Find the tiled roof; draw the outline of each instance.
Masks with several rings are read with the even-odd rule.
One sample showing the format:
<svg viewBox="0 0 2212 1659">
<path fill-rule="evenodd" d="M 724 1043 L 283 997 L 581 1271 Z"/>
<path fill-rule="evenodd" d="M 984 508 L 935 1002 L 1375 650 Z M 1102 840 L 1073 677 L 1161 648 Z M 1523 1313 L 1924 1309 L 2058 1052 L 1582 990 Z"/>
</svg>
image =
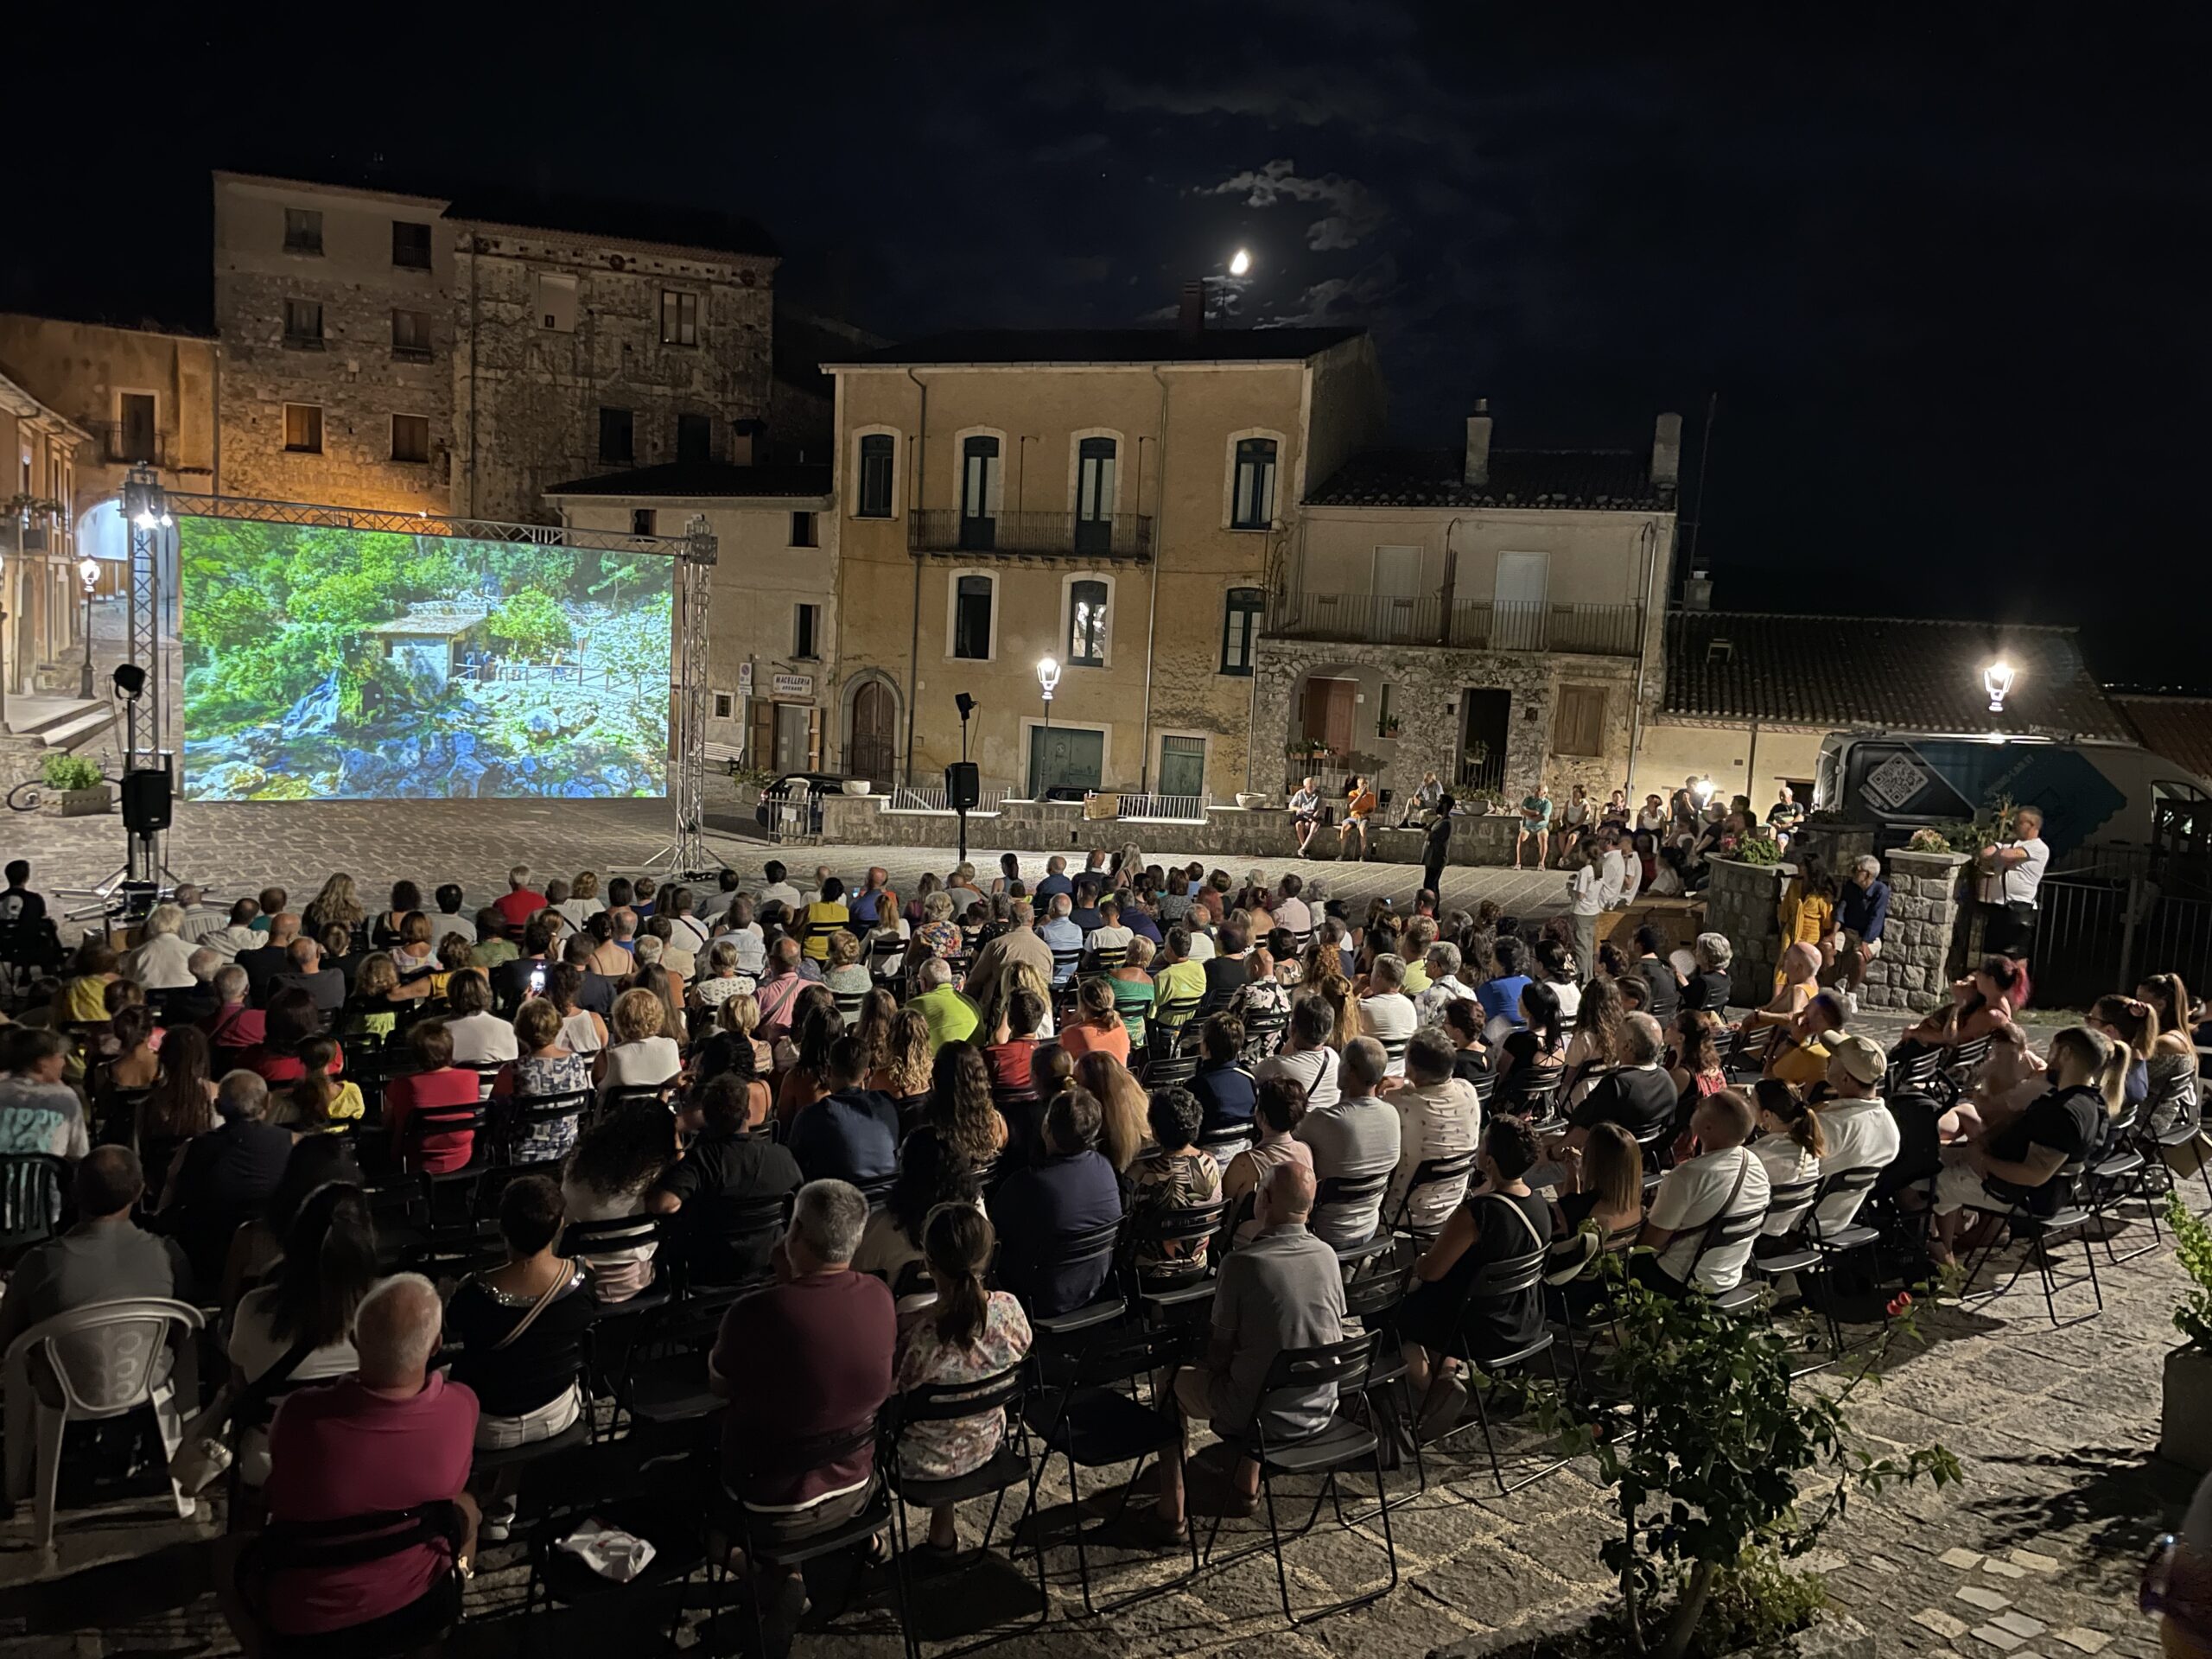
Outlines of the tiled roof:
<svg viewBox="0 0 2212 1659">
<path fill-rule="evenodd" d="M 1978 733 L 1993 731 L 2133 740 L 2127 722 L 2088 671 L 2073 628 L 1887 618 L 1675 611 L 1666 619 L 1667 662 L 1663 711 L 1678 716 L 1803 727 Z M 2003 715 L 1991 715 L 1981 679 L 1983 667 L 2000 655 L 2016 668 L 2016 677 Z"/>
<path fill-rule="evenodd" d="M 1207 328 L 1189 336 L 1173 327 L 1145 328 L 957 331 L 909 341 L 858 358 L 861 365 L 1141 364 L 1154 362 L 1298 362 L 1361 335 L 1365 330 L 1355 327 L 1255 329 Z"/>
<path fill-rule="evenodd" d="M 1672 510 L 1675 501 L 1675 486 L 1654 483 L 1649 474 L 1649 452 L 1604 450 L 1492 450 L 1484 484 L 1465 483 L 1464 453 L 1454 450 L 1371 450 L 1354 455 L 1307 497 L 1307 505 L 1453 508 L 1538 508 L 1629 511 Z"/>
<path fill-rule="evenodd" d="M 811 498 L 827 496 L 832 489 L 831 467 L 829 463 L 745 466 L 708 461 L 678 461 L 570 481 L 549 487 L 548 496 L 589 496 L 650 498 Z"/>
<path fill-rule="evenodd" d="M 2112 699 L 2133 728 L 2144 747 L 2202 778 L 2212 779 L 2212 697 L 2114 693 Z"/>
</svg>

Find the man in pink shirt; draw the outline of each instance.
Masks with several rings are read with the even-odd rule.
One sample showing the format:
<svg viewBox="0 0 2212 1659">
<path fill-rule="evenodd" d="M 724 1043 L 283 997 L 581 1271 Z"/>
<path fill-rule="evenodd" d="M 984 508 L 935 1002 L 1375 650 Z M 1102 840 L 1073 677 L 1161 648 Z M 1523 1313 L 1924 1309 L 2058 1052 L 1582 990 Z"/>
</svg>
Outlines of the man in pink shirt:
<svg viewBox="0 0 2212 1659">
<path fill-rule="evenodd" d="M 474 1552 L 479 1512 L 466 1491 L 480 1407 L 472 1389 L 427 1370 L 440 1342 L 443 1313 L 435 1286 L 418 1274 L 403 1274 L 384 1281 L 363 1301 L 356 1318 L 357 1376 L 332 1385 L 296 1389 L 283 1397 L 269 1431 L 270 1477 L 264 1491 L 271 1526 L 332 1521 L 450 1502 L 458 1533 L 353 1565 L 271 1571 L 256 1597 L 269 1630 L 291 1637 L 344 1630 L 357 1640 L 376 1631 L 378 1651 L 432 1646 L 460 1615 L 462 1584 Z M 252 1652 L 257 1630 L 240 1631 Z M 247 1584 L 257 1577 L 249 1556 Z"/>
</svg>

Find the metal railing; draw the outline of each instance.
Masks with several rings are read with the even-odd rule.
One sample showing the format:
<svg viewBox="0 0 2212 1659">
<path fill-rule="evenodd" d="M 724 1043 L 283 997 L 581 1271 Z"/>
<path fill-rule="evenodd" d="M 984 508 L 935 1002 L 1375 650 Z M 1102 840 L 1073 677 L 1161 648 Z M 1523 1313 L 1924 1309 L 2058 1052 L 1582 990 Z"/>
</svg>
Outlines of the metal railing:
<svg viewBox="0 0 2212 1659">
<path fill-rule="evenodd" d="M 1204 823 L 1206 820 L 1210 798 L 1205 795 L 1175 795 L 1131 793 L 1120 793 L 1118 816 L 1121 821 L 1187 823 Z"/>
<path fill-rule="evenodd" d="M 130 426 L 122 422 L 93 423 L 91 428 L 100 444 L 105 461 L 112 464 L 143 464 L 160 467 L 168 465 L 163 436 L 158 432 Z"/>
<path fill-rule="evenodd" d="M 1548 652 L 1630 657 L 1639 654 L 1643 631 L 1642 607 L 1634 603 L 1602 605 L 1510 601 L 1453 601 L 1447 608 L 1440 594 L 1408 597 L 1382 594 L 1337 594 L 1294 591 L 1276 597 L 1270 602 L 1267 630 L 1276 638 L 1521 652 Z"/>
<path fill-rule="evenodd" d="M 1142 560 L 1152 557 L 1152 520 L 1149 515 L 1122 514 L 1103 518 L 1081 518 L 1069 512 L 1019 512 L 975 518 L 957 509 L 931 509 L 911 512 L 909 546 L 913 552 L 1035 555 Z"/>
<path fill-rule="evenodd" d="M 893 788 L 884 798 L 881 810 L 887 813 L 912 813 L 950 816 L 953 812 L 944 787 L 899 785 Z M 985 785 L 980 786 L 977 804 L 969 810 L 972 814 L 998 813 L 1010 791 L 1008 785 Z"/>
</svg>

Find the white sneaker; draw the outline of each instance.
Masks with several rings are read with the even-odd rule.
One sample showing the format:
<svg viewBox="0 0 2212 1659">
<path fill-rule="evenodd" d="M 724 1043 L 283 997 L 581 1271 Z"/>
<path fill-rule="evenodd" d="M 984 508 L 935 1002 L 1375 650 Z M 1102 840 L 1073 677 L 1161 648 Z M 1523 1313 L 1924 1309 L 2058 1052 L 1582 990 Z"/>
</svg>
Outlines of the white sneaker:
<svg viewBox="0 0 2212 1659">
<path fill-rule="evenodd" d="M 1847 990 L 1843 995 L 1843 1001 L 1847 1017 L 1855 1018 L 1859 1013 L 1859 999 L 1854 993 Z"/>
</svg>

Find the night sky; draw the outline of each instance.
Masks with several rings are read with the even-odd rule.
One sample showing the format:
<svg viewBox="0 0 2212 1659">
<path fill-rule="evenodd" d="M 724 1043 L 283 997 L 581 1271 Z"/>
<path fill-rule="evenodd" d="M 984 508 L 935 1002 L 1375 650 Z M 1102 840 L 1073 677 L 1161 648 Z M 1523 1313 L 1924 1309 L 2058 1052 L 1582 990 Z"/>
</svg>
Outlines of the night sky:
<svg viewBox="0 0 2212 1659">
<path fill-rule="evenodd" d="M 2212 150 L 2201 84 L 2212 27 L 2180 14 L 1948 7 L 1824 14 L 1833 32 L 1781 32 L 1764 10 L 1414 6 L 1377 0 L 1225 6 L 871 6 L 531 9 L 470 23 L 471 8 L 252 13 L 261 28 L 219 35 L 86 11 L 37 74 L 27 51 L 10 80 L 19 213 L 0 237 L 0 307 L 188 319 L 206 315 L 209 167 L 353 175 L 377 159 L 395 186 L 451 178 L 702 206 L 757 217 L 782 243 L 790 294 L 893 338 L 955 326 L 1121 325 L 1154 318 L 1242 244 L 1255 257 L 1232 321 L 1365 323 L 1376 332 L 1399 442 L 1456 444 L 1474 397 L 1490 397 L 1500 447 L 1647 445 L 1654 411 L 1683 410 L 1694 448 L 1709 394 L 1719 397 L 1700 548 L 1723 607 L 2080 622 L 2108 681 L 2212 688 L 2197 591 L 2209 515 L 2208 216 Z M 67 197 L 41 222 L 46 182 Z"/>
</svg>

